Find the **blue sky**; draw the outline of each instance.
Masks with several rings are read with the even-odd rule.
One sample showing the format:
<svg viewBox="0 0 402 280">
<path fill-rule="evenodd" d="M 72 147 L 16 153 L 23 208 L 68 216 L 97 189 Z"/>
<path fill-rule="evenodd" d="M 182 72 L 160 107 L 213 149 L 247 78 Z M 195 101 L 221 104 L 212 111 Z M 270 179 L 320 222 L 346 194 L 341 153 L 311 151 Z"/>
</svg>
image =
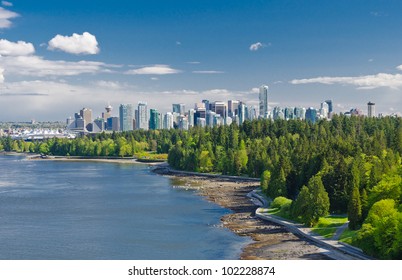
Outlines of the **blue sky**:
<svg viewBox="0 0 402 280">
<path fill-rule="evenodd" d="M 254 106 L 258 101 L 257 89 L 262 83 L 270 86 L 270 106 L 291 106 L 318 107 L 323 100 L 332 99 L 337 112 L 346 111 L 355 106 L 366 112 L 366 103 L 371 100 L 377 104 L 377 112 L 389 113 L 402 113 L 402 1 L 341 0 L 301 1 L 297 0 L 199 1 L 125 0 L 115 1 L 91 0 L 50 1 L 9 0 L 0 2 L 0 101 L 3 105 L 0 121 L 19 120 L 63 120 L 83 107 L 92 108 L 95 116 L 100 115 L 105 105 L 110 102 L 116 114 L 119 103 L 148 102 L 148 106 L 164 112 L 171 110 L 171 103 L 185 103 L 188 109 L 202 99 L 219 100 L 240 99 Z"/>
</svg>

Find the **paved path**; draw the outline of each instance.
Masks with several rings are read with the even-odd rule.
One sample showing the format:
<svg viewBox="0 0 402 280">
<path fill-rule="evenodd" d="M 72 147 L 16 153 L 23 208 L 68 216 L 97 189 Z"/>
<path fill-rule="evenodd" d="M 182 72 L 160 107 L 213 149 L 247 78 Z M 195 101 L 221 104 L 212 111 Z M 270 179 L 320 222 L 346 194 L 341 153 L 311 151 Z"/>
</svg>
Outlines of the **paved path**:
<svg viewBox="0 0 402 280">
<path fill-rule="evenodd" d="M 256 216 L 264 220 L 277 224 L 284 226 L 287 230 L 312 242 L 322 248 L 325 253 L 330 257 L 334 259 L 343 260 L 368 260 L 372 258 L 364 254 L 360 249 L 339 241 L 336 238 L 347 228 L 347 223 L 341 226 L 335 234 L 334 239 L 327 239 L 313 232 L 312 229 L 301 224 L 296 223 L 287 220 L 280 217 L 271 215 L 267 213 L 267 203 L 265 199 L 255 191 L 254 191 L 249 194 L 251 198 L 259 200 L 259 203 L 257 205 L 261 206 L 256 211 Z"/>
<path fill-rule="evenodd" d="M 350 221 L 346 222 L 346 223 L 339 227 L 338 228 L 331 239 L 334 240 L 339 240 L 340 238 L 340 237 L 344 231 L 348 228 L 349 222 Z"/>
</svg>

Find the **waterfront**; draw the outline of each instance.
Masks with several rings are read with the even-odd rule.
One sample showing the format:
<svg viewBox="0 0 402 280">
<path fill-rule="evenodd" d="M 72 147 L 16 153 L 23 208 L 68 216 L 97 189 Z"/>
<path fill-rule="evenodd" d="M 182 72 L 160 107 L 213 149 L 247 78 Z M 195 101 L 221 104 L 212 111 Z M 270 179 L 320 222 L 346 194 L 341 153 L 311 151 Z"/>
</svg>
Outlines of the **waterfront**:
<svg viewBox="0 0 402 280">
<path fill-rule="evenodd" d="M 190 190 L 172 187 L 172 179 L 153 174 L 146 165 L 86 162 L 30 161 L 18 156 L 0 156 L 0 239 L 0 259 L 235 259 L 239 258 L 242 247 L 251 240 L 247 237 L 239 237 L 221 225 L 220 218 L 231 211 L 207 201 Z"/>
</svg>

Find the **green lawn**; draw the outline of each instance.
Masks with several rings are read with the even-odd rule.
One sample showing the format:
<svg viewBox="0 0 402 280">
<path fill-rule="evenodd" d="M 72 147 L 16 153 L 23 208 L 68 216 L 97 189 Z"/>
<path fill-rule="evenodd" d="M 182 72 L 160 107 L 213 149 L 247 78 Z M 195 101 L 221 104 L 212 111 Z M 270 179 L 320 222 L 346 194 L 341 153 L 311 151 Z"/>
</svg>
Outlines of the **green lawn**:
<svg viewBox="0 0 402 280">
<path fill-rule="evenodd" d="M 321 218 L 319 220 L 318 224 L 314 227 L 313 232 L 314 232 L 326 238 L 332 238 L 337 229 L 345 223 L 348 221 L 347 216 L 338 216 L 329 215 L 329 216 Z"/>
<path fill-rule="evenodd" d="M 339 241 L 352 245 L 352 240 L 357 234 L 358 230 L 351 230 L 348 228 L 347 228 L 340 237 Z"/>
</svg>

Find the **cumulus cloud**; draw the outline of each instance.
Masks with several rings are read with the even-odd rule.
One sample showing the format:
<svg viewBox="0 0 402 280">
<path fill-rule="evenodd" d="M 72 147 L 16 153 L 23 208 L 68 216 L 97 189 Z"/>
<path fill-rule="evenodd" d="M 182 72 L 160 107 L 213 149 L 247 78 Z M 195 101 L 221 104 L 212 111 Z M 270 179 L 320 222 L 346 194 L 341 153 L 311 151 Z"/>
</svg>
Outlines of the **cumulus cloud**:
<svg viewBox="0 0 402 280">
<path fill-rule="evenodd" d="M 20 15 L 16 13 L 5 9 L 1 7 L 0 8 L 0 28 L 8 28 L 10 27 L 12 23 L 11 24 L 11 19 L 19 16 Z"/>
<path fill-rule="evenodd" d="M 10 2 L 6 1 L 1 1 L 1 4 L 4 6 L 11 7 L 14 5 Z"/>
<path fill-rule="evenodd" d="M 5 56 L 24 56 L 33 54 L 35 51 L 34 47 L 31 43 L 23 42 L 25 41 L 11 42 L 9 41 L 4 39 L 0 39 L 0 55 Z"/>
<path fill-rule="evenodd" d="M 400 65 L 395 68 L 402 71 L 402 65 Z"/>
<path fill-rule="evenodd" d="M 179 70 L 171 68 L 169 65 L 154 65 L 152 66 L 148 66 L 140 68 L 134 69 L 129 70 L 125 72 L 126 74 L 135 75 L 159 75 L 176 74 L 182 72 Z"/>
<path fill-rule="evenodd" d="M 348 85 L 352 85 L 357 86 L 358 89 L 373 89 L 381 87 L 386 87 L 394 89 L 402 88 L 402 74 L 397 74 L 377 73 L 379 74 L 362 76 L 352 77 L 320 77 L 305 79 L 296 79 L 289 82 L 292 84 L 306 84 L 317 83 L 330 85 L 335 84 Z"/>
<path fill-rule="evenodd" d="M 7 56 L 4 57 L 0 57 L 0 65 L 5 68 L 5 73 L 9 74 L 10 73 L 17 75 L 38 77 L 55 76 L 73 76 L 83 74 L 92 74 L 104 72 L 112 72 L 107 68 L 110 66 L 102 62 L 88 61 L 71 62 L 60 60 L 55 61 L 43 59 L 42 57 L 36 56 L 19 56 L 15 57 Z"/>
<path fill-rule="evenodd" d="M 98 43 L 96 37 L 88 32 L 84 32 L 82 35 L 74 33 L 72 36 L 67 36 L 57 35 L 52 39 L 48 43 L 48 50 L 60 50 L 68 53 L 75 54 L 95 54 L 99 53 Z"/>
<path fill-rule="evenodd" d="M 255 43 L 251 45 L 250 44 L 249 50 L 252 51 L 256 51 L 265 46 L 260 42 L 256 42 L 258 43 Z"/>
<path fill-rule="evenodd" d="M 5 81 L 4 77 L 3 72 L 4 74 L 4 69 L 0 68 L 0 83 L 4 83 L 4 79 Z"/>
</svg>

